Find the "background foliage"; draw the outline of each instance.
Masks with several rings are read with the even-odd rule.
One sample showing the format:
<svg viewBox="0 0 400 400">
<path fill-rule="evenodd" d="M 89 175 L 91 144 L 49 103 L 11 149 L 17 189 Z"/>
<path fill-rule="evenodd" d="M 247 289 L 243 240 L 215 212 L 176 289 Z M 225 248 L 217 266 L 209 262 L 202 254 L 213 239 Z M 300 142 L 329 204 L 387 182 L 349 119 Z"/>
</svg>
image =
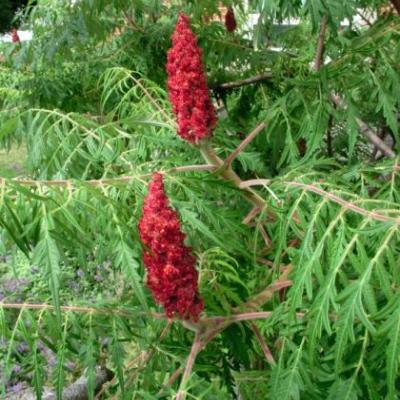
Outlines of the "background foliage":
<svg viewBox="0 0 400 400">
<path fill-rule="evenodd" d="M 194 334 L 179 323 L 153 318 L 156 308 L 146 287 L 136 227 L 150 171 L 165 170 L 167 192 L 175 209 L 179 210 L 188 242 L 198 258 L 201 293 L 205 301 L 207 317 L 232 315 L 238 306 L 273 283 L 284 270 L 290 270 L 291 287 L 273 295 L 256 311 L 272 311 L 269 318 L 229 325 L 198 356 L 187 389 L 193 399 L 396 399 L 400 395 L 399 370 L 400 343 L 399 204 L 398 157 L 386 158 L 360 134 L 358 121 L 362 120 L 398 154 L 399 149 L 400 57 L 400 18 L 387 2 L 379 0 L 324 0 L 222 1 L 223 6 L 233 5 L 239 28 L 233 35 L 225 30 L 216 1 L 93 1 L 41 0 L 24 19 L 23 27 L 33 30 L 33 41 L 0 46 L 5 59 L 0 65 L 0 142 L 5 150 L 18 145 L 27 149 L 24 170 L 17 179 L 0 179 L 1 262 L 0 267 L 0 371 L 2 397 L 14 398 L 25 387 L 32 387 L 39 399 L 44 387 L 52 387 L 60 399 L 64 387 L 84 374 L 90 399 L 94 398 L 96 366 L 105 365 L 115 375 L 96 398 L 141 399 L 174 398 L 180 384 L 174 373 L 185 364 Z M 267 122 L 267 126 L 232 164 L 243 180 L 261 178 L 258 189 L 268 206 L 248 224 L 241 223 L 252 209 L 235 186 L 221 179 L 218 173 L 170 171 L 173 167 L 205 163 L 197 149 L 178 139 L 166 91 L 165 60 L 177 14 L 182 10 L 191 16 L 220 118 L 212 143 L 220 157 L 226 157 L 259 122 Z M 325 19 L 326 23 L 324 63 L 318 72 L 314 68 L 318 36 Z M 227 90 L 220 84 L 263 74 L 268 78 Z M 342 97 L 342 108 L 332 103 L 332 93 Z"/>
</svg>

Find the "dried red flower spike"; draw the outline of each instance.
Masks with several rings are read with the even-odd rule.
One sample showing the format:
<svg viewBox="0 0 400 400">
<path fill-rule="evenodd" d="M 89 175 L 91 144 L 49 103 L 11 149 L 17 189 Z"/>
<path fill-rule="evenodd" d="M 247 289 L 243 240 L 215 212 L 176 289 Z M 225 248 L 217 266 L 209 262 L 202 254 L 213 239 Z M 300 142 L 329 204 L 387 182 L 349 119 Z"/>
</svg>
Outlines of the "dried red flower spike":
<svg viewBox="0 0 400 400">
<path fill-rule="evenodd" d="M 13 43 L 20 43 L 20 39 L 17 31 L 15 28 L 11 31 L 11 39 Z"/>
<path fill-rule="evenodd" d="M 191 249 L 184 244 L 185 235 L 181 231 L 178 215 L 169 205 L 169 201 L 164 191 L 163 176 L 159 173 L 155 173 L 149 186 L 148 194 L 144 200 L 143 215 L 139 222 L 139 232 L 143 247 L 143 259 L 147 272 L 147 283 L 156 302 L 163 306 L 167 315 L 172 317 L 177 315 L 185 319 L 197 320 L 204 307 L 203 302 L 198 293 L 198 274 L 195 268 L 195 258 L 192 254 Z"/>
<path fill-rule="evenodd" d="M 197 143 L 202 139 L 210 135 L 215 127 L 217 120 L 214 108 L 209 95 L 203 66 L 201 58 L 201 51 L 197 44 L 196 38 L 190 27 L 189 19 L 185 14 L 180 14 L 178 20 L 172 39 L 172 48 L 168 51 L 167 62 L 168 84 L 169 97 L 173 107 L 173 111 L 176 115 L 178 127 L 178 134 L 184 139 L 191 143 Z"/>
<path fill-rule="evenodd" d="M 227 12 L 225 16 L 225 26 L 228 32 L 233 32 L 236 30 L 237 26 L 237 24 L 233 8 L 231 7 L 229 7 Z"/>
</svg>

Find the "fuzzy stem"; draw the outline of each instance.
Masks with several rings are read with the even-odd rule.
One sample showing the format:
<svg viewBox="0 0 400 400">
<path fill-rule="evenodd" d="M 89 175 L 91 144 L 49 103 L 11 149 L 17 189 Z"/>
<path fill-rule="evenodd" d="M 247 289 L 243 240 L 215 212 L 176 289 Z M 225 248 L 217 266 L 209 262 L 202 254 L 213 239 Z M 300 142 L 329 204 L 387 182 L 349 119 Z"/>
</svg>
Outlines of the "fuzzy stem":
<svg viewBox="0 0 400 400">
<path fill-rule="evenodd" d="M 182 373 L 183 372 L 183 368 L 181 367 L 179 367 L 172 373 L 166 384 L 163 385 L 157 394 L 157 396 L 162 396 L 166 389 L 172 385 L 178 378 Z"/>
<path fill-rule="evenodd" d="M 394 158 L 396 155 L 394 151 L 383 141 L 379 137 L 365 122 L 358 118 L 355 119 L 360 132 L 366 137 L 368 141 L 378 148 L 383 154 L 390 158 Z M 332 93 L 331 92 L 330 97 L 333 103 L 339 108 L 343 107 L 343 101 L 341 97 Z"/>
<path fill-rule="evenodd" d="M 316 56 L 314 64 L 314 68 L 316 72 L 320 71 L 321 66 L 323 62 L 323 55 L 325 47 L 324 40 L 325 40 L 325 36 L 327 25 L 327 17 L 326 15 L 322 17 L 321 22 L 320 29 L 317 46 Z"/>
<path fill-rule="evenodd" d="M 190 377 L 196 357 L 202 348 L 203 346 L 202 340 L 201 342 L 199 331 L 198 333 L 197 331 L 192 346 L 191 351 L 188 357 L 183 375 L 180 386 L 178 392 L 176 396 L 176 400 L 185 400 L 186 394 L 185 387 Z"/>
<path fill-rule="evenodd" d="M 298 187 L 308 191 L 310 191 L 326 198 L 340 205 L 344 208 L 374 220 L 385 222 L 391 222 L 397 225 L 400 225 L 400 218 L 398 218 L 387 216 L 376 211 L 370 211 L 366 209 L 360 207 L 351 202 L 345 200 L 333 194 L 334 193 L 327 192 L 314 185 L 310 184 L 305 184 L 300 182 L 290 181 L 285 181 L 282 183 L 288 186 Z M 240 187 L 263 186 L 271 182 L 267 179 L 252 179 L 254 180 L 243 181 Z"/>
<path fill-rule="evenodd" d="M 72 186 L 77 183 L 93 186 L 98 186 L 118 184 L 126 184 L 132 181 L 151 177 L 154 172 L 144 174 L 128 176 L 121 176 L 113 178 L 105 178 L 83 181 L 75 180 L 43 180 L 21 179 L 7 179 L 0 176 L 0 183 L 6 182 L 9 183 L 13 183 L 26 186 Z M 163 173 L 199 172 L 206 171 L 212 172 L 217 169 L 215 165 L 203 164 L 198 165 L 187 165 L 175 167 L 159 172 Z"/>
<path fill-rule="evenodd" d="M 238 175 L 234 172 L 230 166 L 225 167 L 224 161 L 220 159 L 208 142 L 203 142 L 199 147 L 202 155 L 208 164 L 214 165 L 220 173 L 221 177 L 230 182 L 235 186 L 239 188 L 242 181 Z M 266 206 L 266 202 L 260 195 L 250 188 L 246 188 L 243 193 L 247 200 L 253 204 L 261 210 Z"/>
<path fill-rule="evenodd" d="M 238 88 L 243 86 L 248 85 L 262 81 L 266 81 L 271 80 L 273 76 L 271 72 L 266 72 L 266 73 L 253 76 L 248 78 L 235 81 L 222 83 L 213 85 L 212 84 L 211 89 L 224 89 L 222 90 Z"/>
<path fill-rule="evenodd" d="M 256 310 L 272 298 L 273 293 L 292 286 L 292 280 L 278 280 L 273 283 L 260 293 L 256 295 L 247 301 L 238 308 L 244 310 Z"/>
<path fill-rule="evenodd" d="M 266 126 L 267 125 L 263 122 L 257 126 L 239 145 L 225 160 L 224 163 L 225 166 L 228 167 L 232 164 L 233 161 L 244 148 L 262 131 Z"/>
<path fill-rule="evenodd" d="M 268 363 L 273 366 L 277 364 L 276 363 L 271 351 L 270 350 L 265 340 L 260 331 L 255 323 L 251 323 L 251 327 L 257 338 L 263 351 L 265 357 Z"/>
</svg>

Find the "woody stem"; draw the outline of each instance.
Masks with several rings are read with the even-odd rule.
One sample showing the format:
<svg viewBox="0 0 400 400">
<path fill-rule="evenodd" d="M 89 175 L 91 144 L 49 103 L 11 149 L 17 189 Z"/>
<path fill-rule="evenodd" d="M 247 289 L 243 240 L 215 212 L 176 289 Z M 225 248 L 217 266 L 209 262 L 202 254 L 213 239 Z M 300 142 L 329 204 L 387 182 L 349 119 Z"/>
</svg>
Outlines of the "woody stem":
<svg viewBox="0 0 400 400">
<path fill-rule="evenodd" d="M 207 162 L 207 163 L 215 166 L 219 171 L 221 177 L 230 182 L 235 186 L 239 188 L 242 181 L 238 175 L 234 172 L 230 165 L 226 165 L 222 159 L 218 157 L 213 148 L 208 144 L 210 143 L 205 142 L 200 145 L 200 150 L 203 157 Z M 253 204 L 261 210 L 266 206 L 266 202 L 257 192 L 252 189 L 246 188 L 243 193 L 247 200 Z"/>
<path fill-rule="evenodd" d="M 200 334 L 197 330 L 191 350 L 186 363 L 185 368 L 183 375 L 178 392 L 176 396 L 176 400 L 184 400 L 186 396 L 185 386 L 189 379 L 192 371 L 195 360 L 198 354 L 201 350 L 203 346 L 203 343 L 200 337 Z"/>
</svg>

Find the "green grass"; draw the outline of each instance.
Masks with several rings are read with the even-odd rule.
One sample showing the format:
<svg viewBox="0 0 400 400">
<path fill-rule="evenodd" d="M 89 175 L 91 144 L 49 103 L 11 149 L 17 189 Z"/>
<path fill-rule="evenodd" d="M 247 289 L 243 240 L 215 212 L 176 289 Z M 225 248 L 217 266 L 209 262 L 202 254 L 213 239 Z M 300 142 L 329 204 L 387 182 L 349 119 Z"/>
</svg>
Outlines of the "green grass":
<svg viewBox="0 0 400 400">
<path fill-rule="evenodd" d="M 25 171 L 25 163 L 27 154 L 25 146 L 21 145 L 22 146 L 13 146 L 9 151 L 4 149 L 0 149 L 0 177 L 8 178 L 12 178 L 16 177 L 20 175 L 24 175 Z"/>
</svg>

